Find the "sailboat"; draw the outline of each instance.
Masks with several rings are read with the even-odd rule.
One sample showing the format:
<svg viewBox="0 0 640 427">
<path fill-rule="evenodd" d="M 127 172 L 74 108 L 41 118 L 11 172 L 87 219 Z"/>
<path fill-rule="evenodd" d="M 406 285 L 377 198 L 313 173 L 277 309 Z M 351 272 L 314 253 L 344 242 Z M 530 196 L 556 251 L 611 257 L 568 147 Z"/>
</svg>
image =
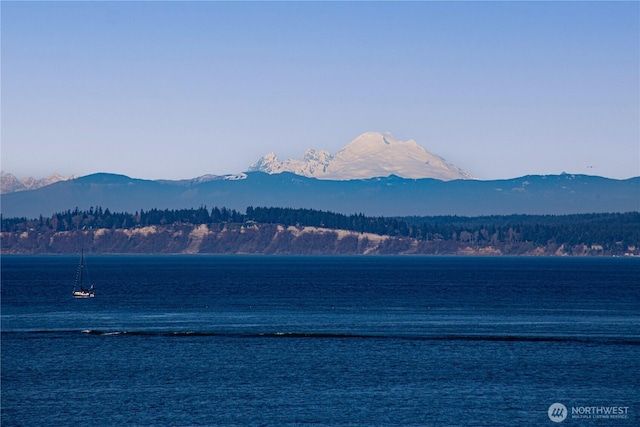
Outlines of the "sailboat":
<svg viewBox="0 0 640 427">
<path fill-rule="evenodd" d="M 74 298 L 91 298 L 95 297 L 95 292 L 93 284 L 88 288 L 84 289 L 84 279 L 88 276 L 86 267 L 84 261 L 83 251 L 82 250 L 80 260 L 74 285 L 72 294 Z"/>
</svg>

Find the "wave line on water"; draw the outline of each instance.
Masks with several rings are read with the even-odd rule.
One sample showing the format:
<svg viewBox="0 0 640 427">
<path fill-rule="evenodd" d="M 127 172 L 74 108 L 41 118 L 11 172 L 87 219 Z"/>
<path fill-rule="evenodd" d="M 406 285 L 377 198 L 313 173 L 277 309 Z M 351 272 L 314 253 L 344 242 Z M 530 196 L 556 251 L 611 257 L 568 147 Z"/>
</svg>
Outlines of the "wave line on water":
<svg viewBox="0 0 640 427">
<path fill-rule="evenodd" d="M 2 336 L 8 336 L 24 334 L 30 336 L 43 334 L 48 335 L 56 334 L 60 335 L 75 334 L 79 333 L 94 336 L 105 336 L 170 337 L 176 338 L 189 337 L 202 337 L 272 339 L 367 339 L 421 341 L 484 341 L 507 342 L 556 342 L 591 343 L 621 345 L 640 345 L 640 336 L 608 336 L 568 335 L 564 336 L 538 335 L 488 334 L 407 334 L 350 333 L 317 331 L 263 332 L 200 331 L 190 330 L 109 330 L 94 329 L 72 330 L 57 330 L 2 331 Z"/>
</svg>

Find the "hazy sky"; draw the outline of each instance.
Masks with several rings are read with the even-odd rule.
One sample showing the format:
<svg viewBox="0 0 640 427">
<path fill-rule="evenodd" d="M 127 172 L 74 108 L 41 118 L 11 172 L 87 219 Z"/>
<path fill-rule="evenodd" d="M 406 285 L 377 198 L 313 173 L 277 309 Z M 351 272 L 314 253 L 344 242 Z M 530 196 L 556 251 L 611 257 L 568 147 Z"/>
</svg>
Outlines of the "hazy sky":
<svg viewBox="0 0 640 427">
<path fill-rule="evenodd" d="M 301 158 L 306 148 L 324 149 L 334 153 L 364 131 L 388 131 L 401 140 L 411 139 L 481 179 L 509 178 L 530 174 L 584 173 L 622 179 L 640 175 L 640 2 L 95 2 L 1 2 L 2 89 L 2 169 L 20 177 L 113 172 L 140 178 L 190 178 L 206 174 L 239 173 L 271 150 L 281 158 Z"/>
</svg>

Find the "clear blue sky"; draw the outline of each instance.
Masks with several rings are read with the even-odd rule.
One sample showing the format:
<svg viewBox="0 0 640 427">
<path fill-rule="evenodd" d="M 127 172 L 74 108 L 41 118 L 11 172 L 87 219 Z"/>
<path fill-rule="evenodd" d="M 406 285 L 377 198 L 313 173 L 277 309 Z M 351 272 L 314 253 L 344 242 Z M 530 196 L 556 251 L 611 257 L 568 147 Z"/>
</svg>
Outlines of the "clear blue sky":
<svg viewBox="0 0 640 427">
<path fill-rule="evenodd" d="M 640 2 L 84 2 L 1 2 L 2 67 L 2 169 L 21 177 L 44 177 L 55 171 L 64 175 L 110 172 L 151 179 L 177 179 L 240 172 L 271 150 L 281 158 L 301 158 L 306 148 L 324 149 L 334 153 L 364 131 L 388 131 L 401 140 L 411 139 L 481 179 L 508 178 L 530 174 L 584 173 L 622 179 L 640 175 Z"/>
</svg>

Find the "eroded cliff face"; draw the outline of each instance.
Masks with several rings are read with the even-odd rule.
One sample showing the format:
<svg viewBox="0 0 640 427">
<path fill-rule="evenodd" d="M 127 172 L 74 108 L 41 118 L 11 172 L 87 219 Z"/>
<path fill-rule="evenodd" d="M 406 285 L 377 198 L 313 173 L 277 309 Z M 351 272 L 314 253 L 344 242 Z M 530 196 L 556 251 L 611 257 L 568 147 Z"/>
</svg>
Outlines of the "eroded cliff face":
<svg viewBox="0 0 640 427">
<path fill-rule="evenodd" d="M 1 233 L 2 254 L 74 254 L 83 250 L 88 253 L 107 254 L 234 254 L 348 255 L 422 254 L 429 255 L 537 255 L 552 256 L 575 255 L 613 255 L 598 245 L 552 245 L 542 246 L 527 242 L 491 242 L 482 244 L 460 240 L 422 240 L 316 227 L 298 227 L 269 224 L 174 224 L 124 229 L 100 229 L 44 232 L 30 231 Z M 638 248 L 621 248 L 628 255 L 639 255 Z"/>
</svg>

